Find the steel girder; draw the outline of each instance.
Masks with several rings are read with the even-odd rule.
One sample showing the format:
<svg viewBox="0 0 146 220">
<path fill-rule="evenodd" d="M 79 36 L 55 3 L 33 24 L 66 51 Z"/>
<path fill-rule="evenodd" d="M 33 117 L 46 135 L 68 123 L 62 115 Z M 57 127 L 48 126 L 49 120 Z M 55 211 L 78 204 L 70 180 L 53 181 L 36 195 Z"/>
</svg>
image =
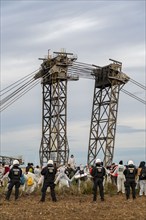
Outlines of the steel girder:
<svg viewBox="0 0 146 220">
<path fill-rule="evenodd" d="M 108 165 L 111 164 L 113 157 L 114 150 L 114 146 L 116 127 L 117 115 L 118 109 L 118 105 L 119 93 L 120 85 L 113 85 L 108 87 L 102 88 L 96 88 L 95 86 L 94 92 L 93 105 L 91 123 L 89 142 L 88 157 L 88 164 L 92 164 L 97 157 L 102 158 L 103 162 L 104 160 L 104 165 Z"/>
<path fill-rule="evenodd" d="M 39 154 L 40 152 L 40 161 L 41 165 L 47 163 L 48 160 L 51 159 L 55 162 L 60 164 L 61 163 L 65 164 L 67 162 L 68 158 L 69 150 L 67 140 L 66 122 L 67 116 L 66 104 L 67 88 L 67 80 L 54 79 L 52 80 L 56 80 L 50 84 L 43 84 L 43 109 L 42 118 L 43 116 L 42 125 L 42 137 Z"/>
<path fill-rule="evenodd" d="M 118 108 L 119 97 L 119 93 L 121 88 L 129 79 L 126 74 L 121 72 L 121 64 L 115 63 L 96 70 L 95 75 L 95 84 L 93 100 L 93 105 L 92 109 L 91 122 L 89 138 L 88 154 L 87 163 L 90 165 L 94 163 L 97 157 L 102 159 L 104 166 L 111 165 L 113 159 L 114 151 L 115 140 L 116 128 Z"/>
</svg>

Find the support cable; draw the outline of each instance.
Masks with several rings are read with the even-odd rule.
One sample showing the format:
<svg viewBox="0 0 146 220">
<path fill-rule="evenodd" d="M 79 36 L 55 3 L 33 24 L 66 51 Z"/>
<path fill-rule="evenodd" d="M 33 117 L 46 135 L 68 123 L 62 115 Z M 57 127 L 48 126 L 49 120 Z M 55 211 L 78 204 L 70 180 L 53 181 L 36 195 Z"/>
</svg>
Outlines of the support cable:
<svg viewBox="0 0 146 220">
<path fill-rule="evenodd" d="M 138 97 L 127 91 L 123 89 L 121 89 L 121 91 L 133 98 L 137 100 L 146 105 L 146 101 Z"/>
<path fill-rule="evenodd" d="M 146 87 L 138 82 L 130 78 L 130 80 L 129 81 L 143 89 L 146 90 Z"/>
<path fill-rule="evenodd" d="M 37 81 L 34 79 L 33 78 L 31 85 L 30 83 L 29 87 L 26 88 L 25 86 L 23 89 L 24 90 L 20 92 L 22 93 L 17 93 L 17 96 L 16 97 L 12 96 L 11 98 L 12 99 L 8 101 L 10 102 L 5 103 L 7 104 L 3 103 L 4 104 L 6 104 L 2 106 L 0 110 L 1 113 L 3 111 L 16 101 L 24 95 L 34 87 L 38 84 L 39 84 L 41 80 L 40 77 Z M 41 77 L 44 79 L 50 75 L 49 71 L 45 76 Z"/>
<path fill-rule="evenodd" d="M 33 76 L 31 75 L 34 75 L 34 73 L 38 72 L 39 69 L 38 69 L 34 71 L 22 78 L 8 86 L 0 91 L 1 95 L 0 96 L 1 96 L 6 93 L 20 84 L 24 81 L 25 81 L 29 78 Z M 3 92 L 4 91 L 6 90 L 9 89 L 7 92 L 2 93 Z M 16 85 L 14 87 L 11 86 Z M 11 89 L 8 88 L 13 87 Z"/>
<path fill-rule="evenodd" d="M 33 79 L 31 79 L 20 87 L 13 92 L 11 94 L 4 98 L 0 101 L 0 105 L 2 105 L 6 102 L 12 98 L 13 98 L 13 96 L 17 95 L 17 94 L 28 86 L 32 83 L 34 83 L 32 82 L 36 80 L 32 78 Z"/>
<path fill-rule="evenodd" d="M 37 81 L 37 83 L 35 80 L 35 84 L 34 82 L 30 87 L 26 89 L 21 93 L 17 96 L 12 99 L 7 103 L 3 106 L 2 107 L 0 110 L 1 113 L 3 111 L 15 102 L 29 91 L 38 84 L 41 83 Z"/>
</svg>

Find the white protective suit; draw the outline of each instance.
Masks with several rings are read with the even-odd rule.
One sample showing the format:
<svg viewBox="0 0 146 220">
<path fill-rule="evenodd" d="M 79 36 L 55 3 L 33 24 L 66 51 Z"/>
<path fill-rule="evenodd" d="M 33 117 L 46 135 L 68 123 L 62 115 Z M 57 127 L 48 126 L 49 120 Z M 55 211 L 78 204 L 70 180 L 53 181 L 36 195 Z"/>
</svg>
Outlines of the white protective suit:
<svg viewBox="0 0 146 220">
<path fill-rule="evenodd" d="M 32 194 L 30 193 L 34 192 L 35 188 L 36 190 L 37 185 L 37 181 L 38 181 L 34 173 L 28 172 L 25 176 L 26 181 L 24 187 L 24 189 L 27 194 Z M 29 186 L 28 187 L 27 181 L 30 176 L 32 177 L 33 181 L 33 185 Z"/>
<path fill-rule="evenodd" d="M 117 179 L 117 193 L 121 192 L 124 193 L 125 193 L 125 188 L 124 184 L 125 180 L 125 175 L 123 173 L 124 169 L 125 171 L 125 166 L 123 164 L 119 164 L 116 168 L 114 172 L 114 174 L 118 174 Z"/>
<path fill-rule="evenodd" d="M 65 186 L 67 187 L 71 186 L 68 184 L 70 183 L 70 179 L 68 177 L 65 173 L 65 167 L 60 167 L 58 171 L 58 175 L 54 183 L 57 184 L 59 183 L 59 188 L 61 188 Z"/>
</svg>

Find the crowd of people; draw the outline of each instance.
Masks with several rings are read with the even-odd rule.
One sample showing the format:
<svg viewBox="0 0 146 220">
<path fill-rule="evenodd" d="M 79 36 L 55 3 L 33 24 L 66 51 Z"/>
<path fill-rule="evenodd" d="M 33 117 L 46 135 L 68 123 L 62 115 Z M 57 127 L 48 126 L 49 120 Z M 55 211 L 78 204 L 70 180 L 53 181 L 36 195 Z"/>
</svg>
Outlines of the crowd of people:
<svg viewBox="0 0 146 220">
<path fill-rule="evenodd" d="M 97 201 L 97 193 L 99 187 L 99 193 L 101 201 L 104 201 L 104 191 L 105 181 L 110 182 L 117 187 L 117 194 L 121 193 L 124 194 L 127 200 L 130 198 L 131 191 L 132 193 L 132 198 L 136 200 L 136 189 L 138 189 L 139 196 L 146 196 L 146 166 L 145 161 L 141 161 L 138 167 L 135 166 L 133 161 L 129 159 L 128 164 L 124 165 L 122 159 L 118 164 L 112 163 L 111 166 L 105 167 L 103 166 L 103 162 L 99 158 L 95 160 L 95 164 L 90 167 L 87 165 L 85 166 L 81 165 L 76 167 L 75 159 L 73 155 L 69 158 L 67 166 L 63 165 L 58 166 L 50 159 L 45 167 L 40 168 L 39 166 L 34 167 L 33 163 L 28 163 L 28 164 L 24 171 L 20 168 L 18 160 L 14 160 L 12 165 L 10 166 L 0 163 L 0 187 L 6 187 L 6 195 L 5 199 L 9 201 L 14 185 L 15 187 L 15 200 L 19 199 L 19 190 L 21 186 L 23 192 L 30 194 L 34 192 L 36 188 L 41 188 L 40 202 L 45 202 L 46 194 L 48 188 L 50 188 L 50 192 L 53 203 L 57 201 L 55 188 L 57 184 L 60 188 L 65 187 L 70 188 L 74 181 L 77 185 L 80 192 L 81 182 L 86 181 L 91 181 L 93 185 L 93 201 Z"/>
</svg>

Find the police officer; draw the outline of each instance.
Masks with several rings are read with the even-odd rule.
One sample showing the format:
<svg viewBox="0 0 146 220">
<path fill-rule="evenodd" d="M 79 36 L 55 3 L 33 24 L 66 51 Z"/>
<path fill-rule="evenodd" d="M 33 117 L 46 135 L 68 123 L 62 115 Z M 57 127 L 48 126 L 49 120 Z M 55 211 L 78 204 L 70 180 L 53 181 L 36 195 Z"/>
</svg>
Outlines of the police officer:
<svg viewBox="0 0 146 220">
<path fill-rule="evenodd" d="M 132 160 L 129 160 L 128 162 L 128 166 L 126 168 L 123 173 L 124 173 L 126 179 L 125 183 L 126 199 L 129 199 L 130 195 L 130 186 L 132 190 L 132 196 L 134 200 L 136 197 L 136 189 L 135 191 L 136 183 L 135 179 L 137 172 L 137 170 Z"/>
<path fill-rule="evenodd" d="M 20 178 L 22 175 L 22 171 L 20 167 L 19 166 L 19 162 L 18 160 L 14 160 L 13 163 L 12 169 L 11 167 L 9 174 L 8 173 L 8 177 L 10 178 L 9 186 L 8 184 L 8 190 L 6 196 L 6 200 L 9 200 L 10 198 L 11 193 L 14 186 L 15 186 L 15 200 L 17 200 L 19 196 L 20 179 Z"/>
<path fill-rule="evenodd" d="M 47 166 L 42 169 L 41 174 L 42 175 L 44 176 L 44 181 L 43 186 L 41 192 L 42 192 L 42 196 L 40 201 L 43 202 L 45 201 L 46 193 L 48 187 L 50 187 L 51 195 L 53 203 L 54 202 L 58 201 L 56 200 L 55 187 L 54 181 L 55 181 L 56 168 L 55 168 L 52 160 L 49 160 Z"/>
<path fill-rule="evenodd" d="M 106 173 L 105 169 L 102 165 L 102 163 L 100 159 L 96 159 L 95 163 L 96 163 L 94 167 L 91 170 L 91 174 L 93 177 L 93 184 L 94 182 L 93 189 L 93 201 L 96 201 L 97 193 L 97 187 L 99 187 L 100 197 L 101 197 L 101 201 L 104 201 L 104 195 L 103 180 Z"/>
</svg>

